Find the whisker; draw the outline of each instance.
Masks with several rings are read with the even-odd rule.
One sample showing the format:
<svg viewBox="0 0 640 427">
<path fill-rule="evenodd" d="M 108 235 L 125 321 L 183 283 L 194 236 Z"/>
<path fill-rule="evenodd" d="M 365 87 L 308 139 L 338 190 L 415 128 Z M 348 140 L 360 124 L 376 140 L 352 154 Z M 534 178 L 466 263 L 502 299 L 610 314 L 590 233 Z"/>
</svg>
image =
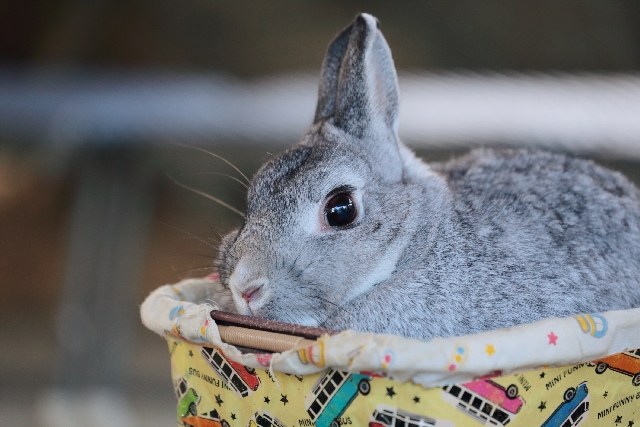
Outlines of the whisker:
<svg viewBox="0 0 640 427">
<path fill-rule="evenodd" d="M 204 240 L 188 232 L 177 227 L 161 221 L 158 221 L 159 223 L 172 228 L 177 231 L 181 232 L 189 236 L 190 237 L 195 239 L 214 249 L 218 249 L 217 248 Z"/>
<path fill-rule="evenodd" d="M 316 262 L 317 261 L 313 260 L 311 262 L 298 273 L 298 275 L 296 275 L 296 278 L 300 277 L 310 266 Z"/>
<path fill-rule="evenodd" d="M 206 258 L 215 259 L 218 257 L 211 255 L 192 253 L 183 253 L 179 252 L 175 253 L 170 253 L 166 252 L 165 254 L 165 258 L 175 258 L 196 257 L 201 257 Z"/>
<path fill-rule="evenodd" d="M 209 242 L 212 244 L 216 244 L 216 245 L 220 243 L 220 239 L 214 236 L 215 237 L 205 237 L 203 238 L 204 240 Z M 191 238 L 188 236 L 183 236 L 184 239 Z"/>
<path fill-rule="evenodd" d="M 328 304 L 330 304 L 336 307 L 340 307 L 339 306 L 338 304 L 331 301 L 322 297 L 323 296 L 312 294 L 307 294 L 306 297 L 313 298 L 324 302 Z M 302 284 L 298 284 L 298 289 L 309 289 L 313 290 L 317 292 L 318 286 L 312 283 L 300 283 Z"/>
<path fill-rule="evenodd" d="M 213 248 L 216 248 L 216 246 L 211 245 L 213 244 L 217 244 L 219 243 L 217 239 L 215 238 L 203 238 L 203 240 L 212 244 L 207 245 Z M 195 237 L 189 236 L 180 236 L 180 238 L 185 239 L 195 239 Z"/>
<path fill-rule="evenodd" d="M 201 172 L 199 173 L 187 173 L 181 174 L 181 176 L 196 175 L 203 175 L 207 174 L 208 175 L 213 174 L 227 177 L 232 179 L 244 186 L 247 190 L 249 188 L 247 184 L 240 180 L 230 175 L 222 173 L 212 172 Z"/>
<path fill-rule="evenodd" d="M 225 207 L 239 215 L 244 218 L 245 216 L 243 213 L 230 205 L 215 197 L 194 188 L 181 183 L 176 180 L 167 174 L 167 175 L 176 185 L 200 195 L 213 201 Z"/>
<path fill-rule="evenodd" d="M 183 274 L 186 272 L 192 273 L 191 272 L 206 270 L 211 271 L 214 269 L 210 266 L 205 266 L 201 267 L 196 267 L 184 269 L 175 272 L 171 272 L 168 277 L 170 277 L 178 275 Z"/>
<path fill-rule="evenodd" d="M 328 304 L 330 304 L 336 307 L 339 307 L 339 305 L 331 301 L 326 299 L 319 296 L 309 296 L 311 297 L 324 302 Z"/>
<path fill-rule="evenodd" d="M 245 175 L 234 165 L 230 162 L 224 158 L 218 155 L 207 150 L 203 149 L 199 147 L 191 146 L 177 143 L 173 145 L 176 145 L 197 150 L 206 153 L 219 159 L 223 161 L 236 170 L 247 182 L 247 183 L 251 183 L 250 182 L 249 178 Z"/>
<path fill-rule="evenodd" d="M 208 226 L 212 233 L 216 235 L 218 238 L 218 242 L 221 242 L 223 238 L 224 237 L 214 230 L 214 229 L 211 225 L 206 219 L 205 222 Z"/>
<path fill-rule="evenodd" d="M 300 254 L 297 255 L 295 259 L 292 266 L 288 272 L 287 273 L 287 274 L 291 273 L 291 272 L 295 267 L 297 261 L 300 255 Z"/>
</svg>

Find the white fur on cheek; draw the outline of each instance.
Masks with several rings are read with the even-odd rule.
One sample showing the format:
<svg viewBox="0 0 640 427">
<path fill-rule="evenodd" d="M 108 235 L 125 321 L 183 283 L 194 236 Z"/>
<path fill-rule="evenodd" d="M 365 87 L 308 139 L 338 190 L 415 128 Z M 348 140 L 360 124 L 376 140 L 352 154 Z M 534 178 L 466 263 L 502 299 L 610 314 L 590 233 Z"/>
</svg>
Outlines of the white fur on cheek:
<svg viewBox="0 0 640 427">
<path fill-rule="evenodd" d="M 375 285 L 382 282 L 390 277 L 395 270 L 403 249 L 391 247 L 381 258 L 381 260 L 371 272 L 371 273 L 355 291 L 358 295 L 364 293 L 370 289 Z"/>
<path fill-rule="evenodd" d="M 318 208 L 316 204 L 310 203 L 301 204 L 299 208 L 301 213 L 299 221 L 299 225 L 301 228 L 307 235 L 318 234 L 321 232 L 321 222 L 322 218 L 318 216 Z"/>
</svg>

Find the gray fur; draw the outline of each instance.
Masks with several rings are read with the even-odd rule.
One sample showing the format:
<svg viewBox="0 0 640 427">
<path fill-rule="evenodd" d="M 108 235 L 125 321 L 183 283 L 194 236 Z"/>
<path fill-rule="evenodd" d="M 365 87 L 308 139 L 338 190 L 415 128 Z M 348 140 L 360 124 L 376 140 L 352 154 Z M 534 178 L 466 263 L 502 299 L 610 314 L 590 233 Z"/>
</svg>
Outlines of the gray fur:
<svg viewBox="0 0 640 427">
<path fill-rule="evenodd" d="M 244 226 L 226 236 L 220 248 L 219 269 L 223 284 L 231 291 L 237 312 L 290 322 L 424 338 L 466 334 L 559 316 L 640 306 L 640 192 L 621 175 L 586 161 L 552 153 L 522 150 L 478 150 L 450 163 L 425 165 L 397 137 L 397 82 L 390 51 L 372 16 L 362 14 L 330 44 L 325 61 L 314 122 L 301 142 L 259 169 L 249 189 L 247 211 Z M 338 230 L 324 225 L 323 209 L 328 193 L 344 185 L 354 190 L 360 214 L 354 225 Z M 258 288 L 249 305 L 242 299 L 241 292 Z"/>
</svg>

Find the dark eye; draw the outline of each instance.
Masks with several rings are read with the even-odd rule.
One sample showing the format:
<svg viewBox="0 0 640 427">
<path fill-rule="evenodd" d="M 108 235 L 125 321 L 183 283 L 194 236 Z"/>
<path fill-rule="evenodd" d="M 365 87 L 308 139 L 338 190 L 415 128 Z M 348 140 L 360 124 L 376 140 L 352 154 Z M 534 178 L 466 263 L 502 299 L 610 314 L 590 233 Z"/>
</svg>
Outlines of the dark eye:
<svg viewBox="0 0 640 427">
<path fill-rule="evenodd" d="M 332 227 L 349 225 L 357 218 L 357 211 L 356 206 L 351 195 L 347 193 L 341 193 L 332 197 L 327 203 L 325 207 L 325 216 L 327 224 Z"/>
</svg>

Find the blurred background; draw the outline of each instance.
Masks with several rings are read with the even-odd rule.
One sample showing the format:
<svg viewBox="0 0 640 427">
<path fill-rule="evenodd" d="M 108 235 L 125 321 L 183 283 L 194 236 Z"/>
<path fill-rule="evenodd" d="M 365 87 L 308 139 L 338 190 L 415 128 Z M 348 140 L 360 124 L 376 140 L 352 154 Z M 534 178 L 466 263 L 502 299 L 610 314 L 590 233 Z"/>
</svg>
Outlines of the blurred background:
<svg viewBox="0 0 640 427">
<path fill-rule="evenodd" d="M 225 175 L 239 176 L 227 163 L 187 146 L 202 147 L 226 158 L 249 176 L 265 161 L 297 140 L 311 120 L 315 105 L 317 79 L 326 44 L 361 11 L 378 16 L 399 70 L 401 94 L 400 137 L 429 161 L 447 159 L 472 147 L 489 145 L 541 147 L 591 157 L 640 181 L 640 2 L 563 1 L 427 2 L 340 1 L 88 0 L 0 0 L 0 389 L 0 424 L 15 426 L 170 426 L 176 423 L 168 353 L 163 340 L 141 327 L 137 309 L 148 292 L 161 285 L 210 273 L 219 237 L 240 223 L 238 215 L 174 184 L 171 177 L 243 209 L 245 188 Z"/>
</svg>

